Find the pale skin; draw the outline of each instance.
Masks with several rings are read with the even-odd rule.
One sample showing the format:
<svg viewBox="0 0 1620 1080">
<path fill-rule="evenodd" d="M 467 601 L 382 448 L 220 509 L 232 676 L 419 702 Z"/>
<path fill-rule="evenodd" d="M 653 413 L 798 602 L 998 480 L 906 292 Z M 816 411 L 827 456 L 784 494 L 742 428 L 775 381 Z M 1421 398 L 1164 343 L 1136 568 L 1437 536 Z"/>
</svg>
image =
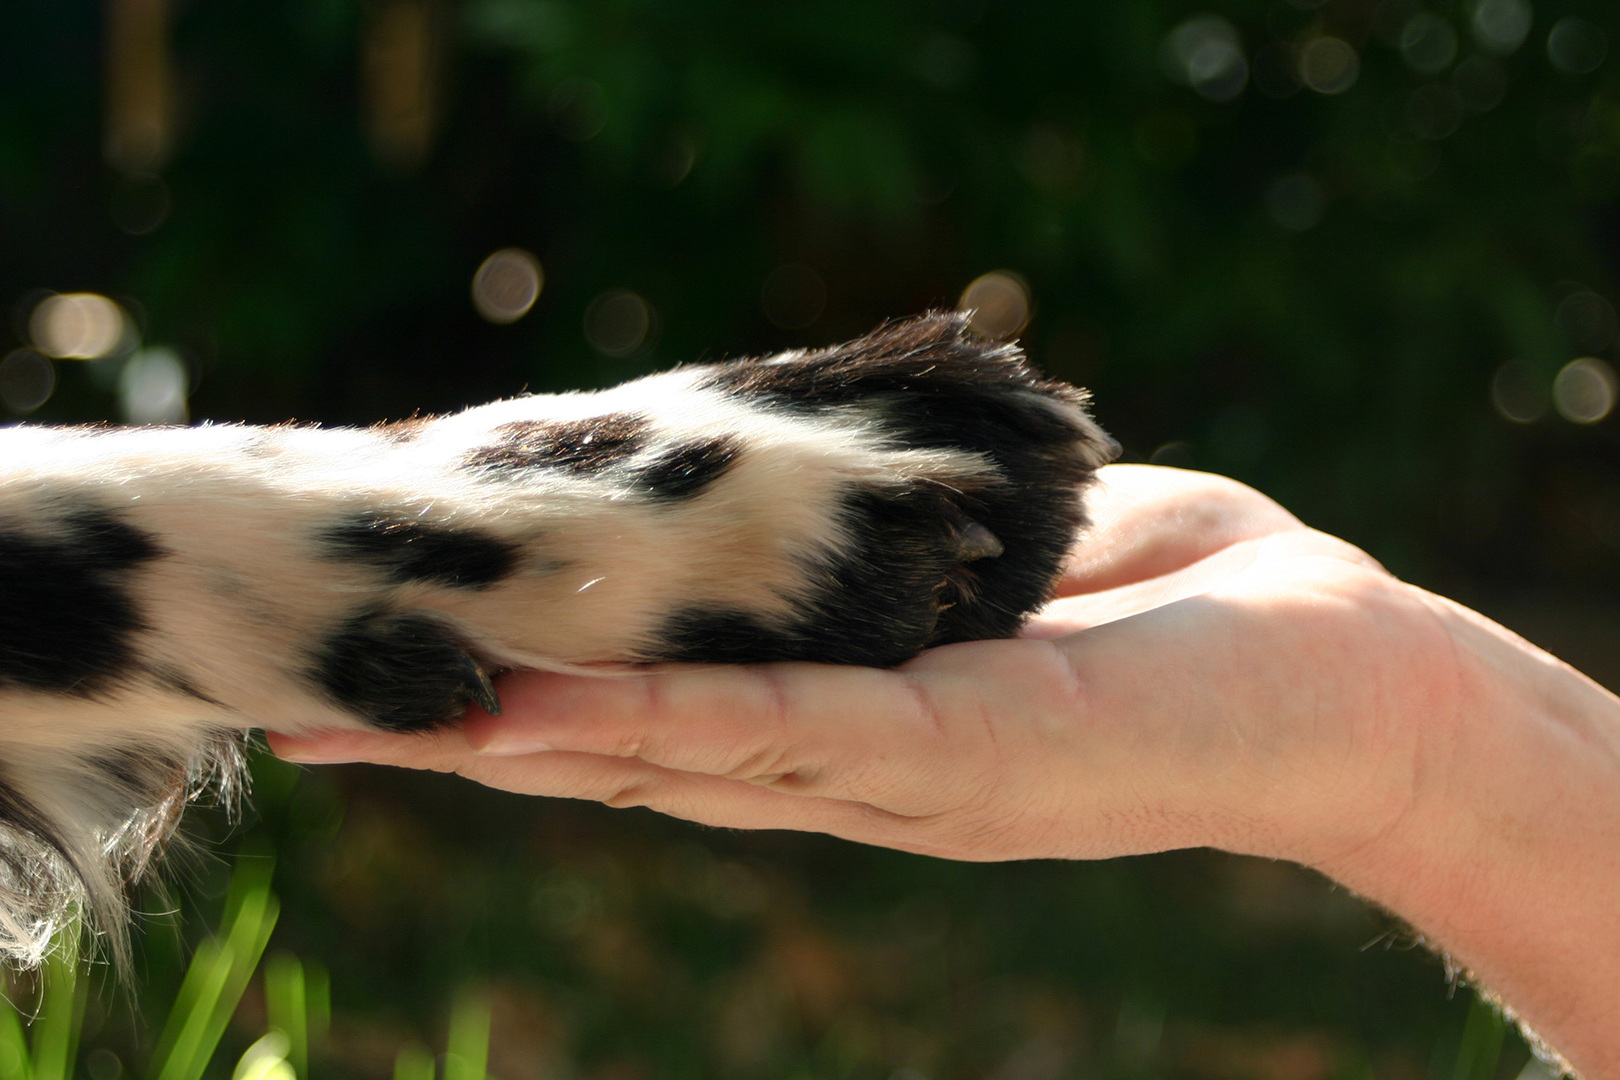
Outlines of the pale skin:
<svg viewBox="0 0 1620 1080">
<path fill-rule="evenodd" d="M 1305 526 L 1261 494 L 1222 477 L 1142 466 L 1106 467 L 1089 502 L 1095 525 L 1078 544 L 1055 601 L 1032 622 L 1024 639 L 942 646 L 893 671 L 797 664 L 665 667 L 614 679 L 517 672 L 500 680 L 503 716 L 472 710 L 463 729 L 423 738 L 352 732 L 271 740 L 278 754 L 305 763 L 364 760 L 451 772 L 510 791 L 642 806 L 715 827 L 804 829 L 952 859 L 1098 858 L 1202 846 L 1305 863 L 1399 914 L 1496 994 L 1589 1080 L 1620 1075 L 1620 698 L 1479 614 L 1393 578 L 1361 550 Z"/>
</svg>

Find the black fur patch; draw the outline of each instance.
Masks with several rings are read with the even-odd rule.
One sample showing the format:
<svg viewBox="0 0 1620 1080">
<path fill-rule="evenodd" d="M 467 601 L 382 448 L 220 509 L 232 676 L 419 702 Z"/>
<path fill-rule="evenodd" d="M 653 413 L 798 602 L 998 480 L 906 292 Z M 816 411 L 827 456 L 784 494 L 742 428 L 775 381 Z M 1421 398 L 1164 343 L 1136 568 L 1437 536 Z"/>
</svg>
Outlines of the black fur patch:
<svg viewBox="0 0 1620 1080">
<path fill-rule="evenodd" d="M 852 542 L 843 555 L 810 569 L 809 576 L 820 584 L 786 625 L 770 628 L 742 615 L 726 612 L 681 612 L 666 623 L 660 635 L 672 652 L 658 658 L 691 662 L 753 662 L 800 659 L 887 667 L 903 662 L 936 641 L 943 612 L 963 599 L 950 583 L 953 574 L 964 573 L 955 560 L 954 513 L 943 492 L 922 488 L 901 495 L 858 492 L 847 498 L 842 517 Z M 1015 631 L 1023 615 L 1018 610 L 998 637 Z"/>
<path fill-rule="evenodd" d="M 678 612 L 666 621 L 658 635 L 664 644 L 655 659 L 683 662 L 718 663 L 761 663 L 803 658 L 806 654 L 806 642 L 796 634 L 767 627 L 754 616 L 743 612 L 694 610 Z"/>
<path fill-rule="evenodd" d="M 1072 418 L 1085 399 L 1078 390 L 1042 379 L 1012 346 L 974 339 L 959 313 L 940 313 L 888 325 L 855 342 L 778 361 L 746 361 L 714 366 L 698 384 L 792 411 L 858 406 L 890 433 L 895 446 L 966 450 L 994 462 L 1001 479 L 958 490 L 920 485 L 903 492 L 864 490 L 846 498 L 843 517 L 850 544 L 809 571 L 818 586 L 784 625 L 772 628 L 753 626 L 744 616 L 727 612 L 684 612 L 671 619 L 663 630 L 670 660 L 803 659 L 893 665 L 932 645 L 1013 635 L 1028 613 L 1047 601 L 1053 580 L 1084 518 L 1081 494 L 1095 463 L 1115 450 Z M 980 524 L 1005 545 L 999 557 L 960 562 L 961 529 L 969 520 Z"/>
<path fill-rule="evenodd" d="M 511 573 L 516 563 L 519 546 L 479 531 L 414 520 L 380 517 L 358 517 L 328 529 L 320 538 L 327 558 L 363 563 L 381 571 L 397 583 L 421 582 L 475 590 L 490 587 Z"/>
<path fill-rule="evenodd" d="M 734 463 L 740 452 L 737 440 L 723 436 L 698 443 L 690 444 L 661 455 L 650 463 L 636 470 L 635 481 L 646 496 L 658 501 L 680 501 L 696 496 L 726 473 Z"/>
<path fill-rule="evenodd" d="M 336 629 L 325 641 L 310 672 L 314 680 L 335 700 L 375 727 L 396 732 L 418 732 L 443 727 L 459 719 L 472 699 L 478 664 L 461 638 L 441 621 L 424 613 L 374 611 L 355 617 Z"/>
<path fill-rule="evenodd" d="M 1026 390 L 1077 403 L 1082 399 L 1073 387 L 1042 379 L 1023 359 L 1016 347 L 977 338 L 968 333 L 966 316 L 958 312 L 939 312 L 887 324 L 856 340 L 782 360 L 746 360 L 714 365 L 705 372 L 698 385 L 785 407 L 811 410 L 873 400 L 903 407 L 908 417 L 945 419 L 967 398 L 976 401 L 976 408 L 1003 415 L 1016 414 L 1019 426 L 1039 438 L 1074 438 L 1078 433 L 1061 415 L 1037 405 L 1022 405 L 1004 395 L 1008 391 Z"/>
<path fill-rule="evenodd" d="M 163 554 L 149 535 L 122 522 L 111 511 L 84 508 L 42 526 L 43 535 L 0 527 L 0 676 L 0 684 L 83 695 L 94 695 L 128 673 L 135 662 L 131 637 L 144 626 L 122 580 L 130 570 Z"/>
<path fill-rule="evenodd" d="M 472 451 L 463 461 L 469 466 L 498 474 L 534 468 L 561 468 L 578 473 L 592 473 L 630 457 L 645 445 L 648 424 L 645 418 L 631 414 L 605 414 L 577 421 L 519 421 L 501 425 L 494 430 L 502 437 L 500 442 Z"/>
</svg>

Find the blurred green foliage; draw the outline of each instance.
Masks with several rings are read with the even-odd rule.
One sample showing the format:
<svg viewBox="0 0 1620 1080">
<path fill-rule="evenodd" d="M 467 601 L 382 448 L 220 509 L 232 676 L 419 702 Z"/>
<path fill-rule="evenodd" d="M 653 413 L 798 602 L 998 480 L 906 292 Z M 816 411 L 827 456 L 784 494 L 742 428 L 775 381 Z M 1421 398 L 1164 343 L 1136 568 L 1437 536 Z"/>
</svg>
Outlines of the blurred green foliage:
<svg viewBox="0 0 1620 1080">
<path fill-rule="evenodd" d="M 13 315 L 0 355 L 27 347 L 38 290 L 105 292 L 134 314 L 141 342 L 176 349 L 191 368 L 194 418 L 367 422 L 519 392 L 602 385 L 675 361 L 833 341 L 926 306 L 954 304 L 970 280 L 997 268 L 1020 275 L 1034 304 L 1024 343 L 1050 373 L 1089 385 L 1129 458 L 1208 467 L 1257 484 L 1311 523 L 1345 535 L 1406 576 L 1502 615 L 1612 681 L 1620 517 L 1616 421 L 1573 422 L 1552 405 L 1555 379 L 1578 356 L 1614 363 L 1620 126 L 1620 20 L 1599 0 L 1216 0 L 741 3 L 718 0 L 286 0 L 173 3 L 158 41 L 173 104 L 166 143 L 141 163 L 114 145 L 121 0 L 9 0 L 0 6 L 0 300 Z M 266 761 L 249 838 L 278 850 L 279 944 L 332 969 L 332 1031 L 310 1047 L 313 1075 L 389 1075 L 401 1046 L 436 1045 L 459 986 L 489 982 L 492 1075 L 613 1077 L 1510 1076 L 1526 1059 L 1424 955 L 1353 899 L 1294 869 L 1197 853 L 1093 865 L 955 866 L 808 837 L 713 834 L 649 816 L 507 798 L 443 780 L 350 769 L 303 775 Z M 480 318 L 468 290 L 484 257 L 513 245 L 539 257 L 546 285 L 529 314 L 504 326 Z M 120 355 L 53 364 L 58 387 L 30 421 L 116 420 Z M 148 929 L 145 969 L 159 1001 L 176 990 L 184 951 L 223 894 L 222 870 L 203 864 L 178 890 L 198 912 L 187 931 Z M 613 289 L 639 296 L 646 326 L 623 347 L 592 347 L 588 322 Z M 825 296 L 795 318 L 771 318 L 767 283 L 781 267 L 807 268 Z M 109 996 L 85 1029 L 122 1047 L 147 1038 Z M 230 1042 L 264 1030 L 251 987 Z"/>
</svg>

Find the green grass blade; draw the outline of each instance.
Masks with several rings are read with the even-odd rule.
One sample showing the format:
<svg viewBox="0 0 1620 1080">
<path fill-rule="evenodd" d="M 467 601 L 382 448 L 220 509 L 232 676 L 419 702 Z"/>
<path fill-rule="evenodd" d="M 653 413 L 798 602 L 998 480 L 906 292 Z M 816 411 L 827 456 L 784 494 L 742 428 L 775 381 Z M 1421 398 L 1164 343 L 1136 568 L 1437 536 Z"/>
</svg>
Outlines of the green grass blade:
<svg viewBox="0 0 1620 1080">
<path fill-rule="evenodd" d="M 279 903 L 273 895 L 266 894 L 264 905 L 244 906 L 242 916 L 233 927 L 229 938 L 231 961 L 224 988 L 216 999 L 194 1053 L 190 1070 L 176 1076 L 173 1080 L 199 1080 L 214 1052 L 261 958 L 279 913 Z"/>
<path fill-rule="evenodd" d="M 331 997 L 330 976 L 324 965 L 318 960 L 308 960 L 304 962 L 305 985 L 305 995 L 307 1006 L 309 1045 L 312 1053 L 317 1052 L 323 1044 L 330 1027 L 331 1009 Z"/>
<path fill-rule="evenodd" d="M 1497 1009 L 1486 1001 L 1476 996 L 1470 1007 L 1453 1072 L 1453 1080 L 1490 1080 L 1495 1074 L 1506 1033 L 1506 1023 Z"/>
<path fill-rule="evenodd" d="M 11 1002 L 0 1002 L 0 1080 L 33 1080 L 31 1058 L 26 1035 L 19 1013 Z"/>
<path fill-rule="evenodd" d="M 180 1080 L 191 1075 L 190 1064 L 203 1038 L 206 1025 L 214 1004 L 223 992 L 229 977 L 231 958 L 225 945 L 220 940 L 210 939 L 200 944 L 185 975 L 179 992 L 159 1041 L 153 1070 L 160 1080 Z"/>
<path fill-rule="evenodd" d="M 201 945 L 186 975 L 155 1055 L 153 1071 L 159 1080 L 200 1080 L 267 944 L 279 911 L 279 903 L 269 888 L 271 867 L 268 859 L 239 863 L 228 893 L 221 936 Z"/>
<path fill-rule="evenodd" d="M 486 1080 L 491 1020 L 490 1007 L 487 995 L 483 993 L 467 992 L 460 997 L 453 1008 L 449 1027 L 445 1065 L 445 1080 Z"/>
<path fill-rule="evenodd" d="M 435 1080 L 435 1063 L 432 1054 L 422 1046 L 413 1043 L 402 1047 L 397 1054 L 393 1072 L 393 1080 Z"/>
<path fill-rule="evenodd" d="M 287 1059 L 298 1077 L 308 1076 L 309 1017 L 304 966 L 296 956 L 283 952 L 272 955 L 265 963 L 264 978 L 267 1018 L 270 1027 L 283 1033 L 288 1042 Z"/>
<path fill-rule="evenodd" d="M 71 1080 L 83 1019 L 87 982 L 79 977 L 78 952 L 70 944 L 49 955 L 42 969 L 43 990 L 39 1016 L 34 1024 L 32 1043 L 33 1080 Z M 62 936 L 70 937 L 71 929 Z"/>
<path fill-rule="evenodd" d="M 286 1036 L 278 1031 L 273 1030 L 250 1046 L 239 1061 L 232 1076 L 232 1080 L 297 1080 L 297 1074 L 286 1058 L 289 1045 Z"/>
</svg>

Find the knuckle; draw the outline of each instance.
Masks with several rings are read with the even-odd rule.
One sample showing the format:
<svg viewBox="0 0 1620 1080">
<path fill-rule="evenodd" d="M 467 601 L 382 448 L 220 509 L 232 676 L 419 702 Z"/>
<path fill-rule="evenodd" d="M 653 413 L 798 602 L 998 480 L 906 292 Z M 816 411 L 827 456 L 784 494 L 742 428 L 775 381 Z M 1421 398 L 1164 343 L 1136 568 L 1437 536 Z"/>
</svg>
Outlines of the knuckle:
<svg viewBox="0 0 1620 1080">
<path fill-rule="evenodd" d="M 626 783 L 616 785 L 598 796 L 597 800 L 612 808 L 623 809 L 651 805 L 653 793 L 653 785 L 644 778 Z"/>
<path fill-rule="evenodd" d="M 773 744 L 767 744 L 750 752 L 725 769 L 721 775 L 728 779 L 759 783 L 772 783 L 782 778 L 796 774 L 799 770 L 793 763 L 793 756 L 786 748 Z"/>
<path fill-rule="evenodd" d="M 605 752 L 611 756 L 625 758 L 641 758 L 648 745 L 648 741 L 644 732 L 632 729 L 616 733 L 611 738 Z"/>
</svg>

